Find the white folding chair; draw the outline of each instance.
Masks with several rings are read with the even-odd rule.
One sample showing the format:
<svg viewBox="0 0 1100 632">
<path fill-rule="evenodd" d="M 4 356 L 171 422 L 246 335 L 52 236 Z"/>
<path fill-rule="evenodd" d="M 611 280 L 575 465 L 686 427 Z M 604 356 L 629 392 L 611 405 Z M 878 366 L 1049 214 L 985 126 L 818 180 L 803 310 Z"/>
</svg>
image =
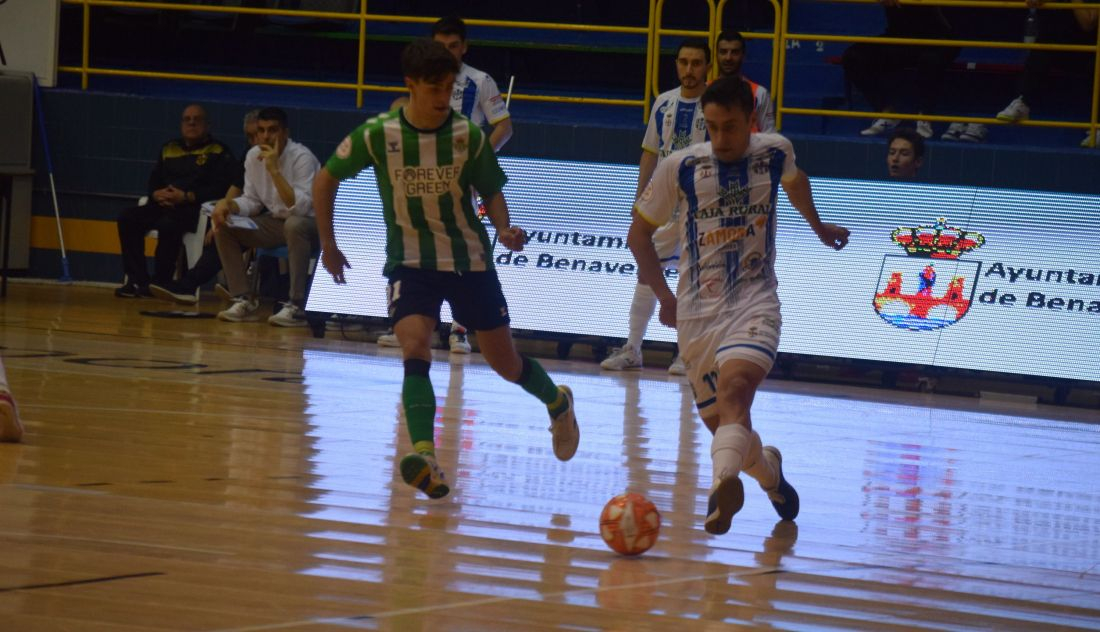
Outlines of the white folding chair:
<svg viewBox="0 0 1100 632">
<path fill-rule="evenodd" d="M 186 268 L 181 272 L 177 270 L 177 278 L 195 265 L 201 256 L 204 248 L 204 238 L 208 225 L 209 220 L 208 216 L 200 211 L 195 231 L 186 233 L 182 239 L 182 243 L 184 247 L 186 262 Z M 138 201 L 138 206 L 145 206 L 148 202 L 148 196 L 142 196 Z M 158 238 L 158 231 L 154 229 L 146 233 L 146 237 Z"/>
</svg>

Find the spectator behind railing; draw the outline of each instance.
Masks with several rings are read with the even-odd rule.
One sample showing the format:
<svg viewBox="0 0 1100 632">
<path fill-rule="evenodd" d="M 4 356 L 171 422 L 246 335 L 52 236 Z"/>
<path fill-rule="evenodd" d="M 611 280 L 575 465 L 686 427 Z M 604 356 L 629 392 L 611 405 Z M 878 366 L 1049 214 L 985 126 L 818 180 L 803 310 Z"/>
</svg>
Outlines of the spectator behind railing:
<svg viewBox="0 0 1100 632">
<path fill-rule="evenodd" d="M 912 180 L 917 178 L 919 170 L 923 164 L 923 160 L 925 148 L 924 138 L 913 129 L 900 127 L 893 130 L 888 139 L 886 160 L 889 177 L 901 180 Z"/>
<path fill-rule="evenodd" d="M 961 50 L 956 46 L 938 46 L 856 43 L 848 48 L 843 55 L 843 64 L 847 78 L 866 98 L 874 110 L 892 113 L 902 106 L 901 99 L 902 88 L 901 75 L 906 67 L 915 67 L 912 84 L 917 97 L 915 107 L 917 114 L 930 114 L 934 112 L 941 95 L 945 72 Z M 887 26 L 882 36 L 891 38 L 948 39 L 953 36 L 953 29 L 939 7 L 902 5 L 896 0 L 880 0 L 885 12 Z M 951 140 L 964 140 L 979 142 L 985 138 L 985 126 L 953 123 L 943 138 Z M 864 136 L 878 136 L 896 127 L 900 121 L 890 118 L 878 118 L 860 133 Z M 916 125 L 917 132 L 926 139 L 934 135 L 930 122 L 921 120 Z"/>
<path fill-rule="evenodd" d="M 1029 119 L 1031 103 L 1042 103 L 1044 88 L 1048 86 L 1052 72 L 1056 70 L 1083 75 L 1090 86 L 1095 59 L 1094 54 L 1043 50 L 1030 50 L 1025 60 L 1023 73 L 1019 82 L 1020 95 L 996 116 L 999 120 L 1014 123 Z M 1049 10 L 1032 14 L 1038 22 L 1038 29 L 1035 38 L 1036 43 L 1083 44 L 1096 44 L 1097 9 L 1074 9 L 1070 10 Z M 1093 143 L 1091 130 L 1080 144 L 1083 148 Z M 1043 2 L 1029 0 L 1029 6 L 1037 7 Z M 1069 0 L 1074 3 L 1085 4 L 1080 0 Z"/>
</svg>

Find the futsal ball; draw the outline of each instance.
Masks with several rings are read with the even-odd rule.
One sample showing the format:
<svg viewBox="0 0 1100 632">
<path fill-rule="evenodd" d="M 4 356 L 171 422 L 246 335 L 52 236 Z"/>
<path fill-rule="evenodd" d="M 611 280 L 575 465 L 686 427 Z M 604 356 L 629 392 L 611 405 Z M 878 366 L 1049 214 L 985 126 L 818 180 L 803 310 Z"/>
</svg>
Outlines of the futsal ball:
<svg viewBox="0 0 1100 632">
<path fill-rule="evenodd" d="M 611 549 L 621 554 L 631 556 L 640 554 L 651 548 L 657 540 L 661 522 L 660 514 L 654 504 L 641 494 L 633 493 L 625 493 L 611 499 L 604 507 L 600 517 L 600 532 L 603 539 Z"/>
</svg>

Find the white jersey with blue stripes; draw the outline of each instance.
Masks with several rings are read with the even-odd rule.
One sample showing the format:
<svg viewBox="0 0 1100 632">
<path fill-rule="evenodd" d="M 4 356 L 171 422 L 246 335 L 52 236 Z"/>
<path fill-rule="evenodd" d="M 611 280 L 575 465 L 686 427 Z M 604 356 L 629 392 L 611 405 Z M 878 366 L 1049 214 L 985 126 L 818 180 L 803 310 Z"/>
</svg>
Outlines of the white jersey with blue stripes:
<svg viewBox="0 0 1100 632">
<path fill-rule="evenodd" d="M 456 77 L 451 99 L 451 108 L 469 118 L 477 126 L 484 127 L 486 123 L 494 125 L 511 116 L 495 82 L 487 73 L 463 63 Z"/>
<path fill-rule="evenodd" d="M 658 165 L 650 182 L 636 204 L 636 211 L 654 226 L 661 226 L 672 217 L 673 209 L 680 208 L 679 225 L 682 252 L 680 253 L 677 320 L 711 318 L 767 300 L 778 300 L 774 264 L 775 256 L 776 208 L 780 182 L 794 178 L 798 172 L 790 140 L 778 134 L 752 134 L 744 157 L 728 164 L 715 158 L 710 142 L 694 145 L 671 154 Z"/>
<path fill-rule="evenodd" d="M 680 149 L 709 140 L 700 102 L 700 98 L 681 98 L 681 88 L 676 88 L 659 95 L 654 102 L 650 118 L 642 144 L 643 149 L 657 155 L 659 160 Z"/>
</svg>

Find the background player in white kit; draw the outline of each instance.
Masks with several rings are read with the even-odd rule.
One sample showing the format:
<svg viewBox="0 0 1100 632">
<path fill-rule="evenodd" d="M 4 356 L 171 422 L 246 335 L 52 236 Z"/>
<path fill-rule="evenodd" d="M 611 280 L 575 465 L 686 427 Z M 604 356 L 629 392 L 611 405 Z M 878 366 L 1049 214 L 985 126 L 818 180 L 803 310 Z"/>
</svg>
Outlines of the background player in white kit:
<svg viewBox="0 0 1100 632">
<path fill-rule="evenodd" d="M 780 451 L 771 446 L 763 447 L 758 433 L 751 427 L 750 408 L 757 389 L 772 366 L 778 348 L 781 323 L 775 268 L 776 205 L 779 185 L 822 242 L 838 250 L 847 245 L 848 229 L 821 221 L 814 206 L 808 177 L 796 166 L 791 142 L 779 134 L 751 134 L 754 104 L 750 86 L 740 78 L 720 78 L 708 87 L 700 101 L 711 140 L 671 154 L 658 166 L 651 181 L 636 204 L 628 241 L 638 263 L 640 279 L 652 285 L 661 304 L 660 322 L 678 329 L 678 340 L 701 417 L 712 432 L 713 480 L 704 527 L 710 534 L 727 533 L 733 516 L 744 504 L 744 491 L 739 475 L 743 470 L 764 488 L 781 519 L 794 520 L 800 508 L 796 491 L 783 477 Z M 668 288 L 652 237 L 667 222 L 679 204 L 683 252 L 676 295 Z"/>
<path fill-rule="evenodd" d="M 706 140 L 707 135 L 699 100 L 706 86 L 706 80 L 710 67 L 710 48 L 704 38 L 690 38 L 683 41 L 677 51 L 676 63 L 680 86 L 659 95 L 655 101 L 642 145 L 637 195 L 642 192 L 660 161 L 672 152 Z M 642 365 L 641 345 L 649 323 L 656 307 L 657 299 L 652 289 L 640 279 L 636 284 L 630 309 L 628 338 L 621 348 L 601 362 L 601 368 L 609 370 L 640 369 Z M 674 221 L 676 215 L 674 211 L 671 220 L 655 232 L 654 241 L 663 266 L 674 268 L 679 260 L 679 233 Z M 685 373 L 678 354 L 669 368 L 670 373 L 678 375 Z"/>
<path fill-rule="evenodd" d="M 466 25 L 463 20 L 455 16 L 441 18 L 432 26 L 431 33 L 432 39 L 443 44 L 459 63 L 460 69 L 456 77 L 450 102 L 452 109 L 464 115 L 480 128 L 491 127 L 488 141 L 497 153 L 514 134 L 509 111 L 495 81 L 488 74 L 465 63 L 462 59 L 468 50 Z M 466 328 L 454 320 L 451 324 L 448 343 L 452 353 L 468 354 L 471 350 L 467 337 Z M 377 343 L 383 346 L 400 347 L 396 335 L 390 332 L 379 337 Z M 395 100 L 391 106 L 391 111 L 408 104 L 408 97 L 404 96 Z"/>
<path fill-rule="evenodd" d="M 743 63 L 747 55 L 747 43 L 741 32 L 730 30 L 720 32 L 716 42 L 716 57 L 719 77 L 739 77 L 748 82 L 754 98 L 755 123 L 752 132 L 776 133 L 775 117 L 769 92 L 765 87 L 752 81 L 742 74 Z"/>
</svg>

